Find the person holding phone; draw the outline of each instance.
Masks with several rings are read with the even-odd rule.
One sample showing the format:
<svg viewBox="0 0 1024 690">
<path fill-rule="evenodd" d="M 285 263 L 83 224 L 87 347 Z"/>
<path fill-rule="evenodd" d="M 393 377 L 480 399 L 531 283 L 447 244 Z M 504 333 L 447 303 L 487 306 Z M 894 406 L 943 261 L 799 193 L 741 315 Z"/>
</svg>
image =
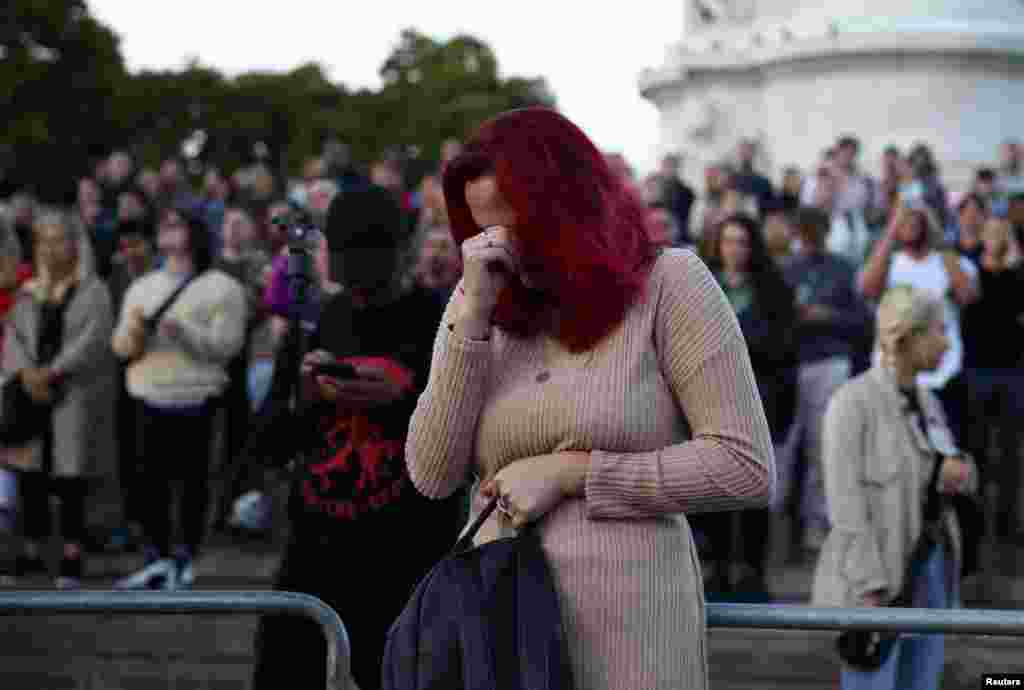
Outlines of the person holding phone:
<svg viewBox="0 0 1024 690">
<path fill-rule="evenodd" d="M 579 127 L 554 110 L 534 107 L 505 112 L 484 124 L 460 155 L 445 166 L 443 187 L 453 230 L 466 268 L 436 333 L 429 379 L 410 422 L 405 461 L 417 490 L 434 499 L 446 499 L 476 479 L 470 508 L 474 519 L 497 497 L 499 507 L 483 524 L 473 541 L 478 545 L 518 533 L 533 523 L 559 592 L 561 618 L 576 688 L 595 690 L 707 688 L 706 631 L 701 569 L 688 521 L 689 514 L 766 506 L 775 480 L 772 440 L 744 337 L 732 307 L 706 265 L 688 249 L 654 248 L 646 231 L 642 206 Z"/>
<path fill-rule="evenodd" d="M 352 675 L 361 690 L 379 688 L 387 630 L 400 613 L 416 583 L 453 544 L 459 530 L 464 501 L 458 495 L 439 503 L 418 495 L 405 468 L 404 447 L 409 421 L 429 372 L 433 337 L 443 308 L 432 292 L 415 284 L 405 270 L 409 238 L 403 229 L 402 211 L 394 197 L 381 187 L 346 190 L 330 202 L 325 227 L 329 272 L 341 284 L 341 291 L 328 297 L 301 366 L 301 393 L 309 407 L 309 433 L 296 434 L 314 441 L 296 472 L 289 502 L 291 530 L 274 587 L 316 595 L 340 613 L 349 634 L 352 648 Z M 326 647 L 322 632 L 314 622 L 287 616 L 267 616 L 260 622 L 254 688 L 323 687 Z"/>
</svg>

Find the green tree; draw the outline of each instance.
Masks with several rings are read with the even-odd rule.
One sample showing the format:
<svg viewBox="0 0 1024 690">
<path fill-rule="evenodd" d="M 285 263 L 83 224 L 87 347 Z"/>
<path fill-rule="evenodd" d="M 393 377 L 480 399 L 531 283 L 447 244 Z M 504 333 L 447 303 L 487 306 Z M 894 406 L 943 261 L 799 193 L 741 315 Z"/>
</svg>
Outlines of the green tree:
<svg viewBox="0 0 1024 690">
<path fill-rule="evenodd" d="M 192 61 L 183 71 L 142 71 L 129 78 L 115 102 L 120 121 L 121 143 L 133 152 L 141 165 L 157 166 L 162 158 L 180 153 L 181 143 L 192 131 L 205 127 L 204 123 L 221 121 L 227 100 L 229 85 L 222 75 L 215 70 L 203 67 L 196 61 Z"/>
<path fill-rule="evenodd" d="M 442 42 L 408 28 L 401 33 L 397 45 L 379 69 L 383 87 L 353 91 L 330 80 L 319 64 L 309 63 L 284 73 L 252 72 L 231 79 L 194 59 L 182 69 L 126 73 L 116 35 L 89 15 L 85 2 L 78 0 L 5 0 L 0 47 L 0 110 L 7 116 L 0 137 L 0 183 L 6 171 L 5 194 L 24 184 L 49 197 L 71 196 L 75 176 L 88 172 L 91 160 L 121 146 L 133 152 L 141 164 L 155 166 L 161 159 L 181 153 L 182 142 L 198 129 L 207 135 L 202 161 L 231 171 L 250 162 L 254 145 L 264 141 L 272 155 L 272 162 L 282 175 L 298 173 L 304 160 L 319 153 L 326 138 L 335 137 L 349 143 L 355 162 L 368 163 L 390 148 L 417 149 L 421 169 L 437 163 L 444 139 L 465 137 L 482 121 L 504 110 L 534 104 L 556 104 L 543 78 L 502 77 L 494 51 L 473 36 L 458 36 Z"/>
<path fill-rule="evenodd" d="M 87 167 L 90 157 L 102 153 L 113 145 L 120 131 L 116 110 L 110 107 L 127 77 L 115 34 L 91 17 L 84 2 L 73 0 L 4 0 L 0 15 L 0 109 L 5 125 L 0 131 L 0 151 L 4 153 L 0 174 L 5 188 L 15 183 L 34 187 L 37 193 L 55 200 L 66 197 L 74 186 L 66 179 L 69 168 L 79 171 Z"/>
<path fill-rule="evenodd" d="M 532 105 L 555 106 L 555 100 L 544 79 L 515 77 L 507 79 L 501 77 L 496 56 L 488 45 L 471 36 L 458 35 L 443 43 L 434 40 L 412 29 L 402 31 L 398 45 L 384 63 L 379 72 L 384 85 L 379 94 L 381 108 L 386 124 L 378 133 L 391 144 L 420 146 L 430 160 L 437 160 L 443 140 L 450 138 L 464 138 L 483 121 L 504 110 Z"/>
</svg>

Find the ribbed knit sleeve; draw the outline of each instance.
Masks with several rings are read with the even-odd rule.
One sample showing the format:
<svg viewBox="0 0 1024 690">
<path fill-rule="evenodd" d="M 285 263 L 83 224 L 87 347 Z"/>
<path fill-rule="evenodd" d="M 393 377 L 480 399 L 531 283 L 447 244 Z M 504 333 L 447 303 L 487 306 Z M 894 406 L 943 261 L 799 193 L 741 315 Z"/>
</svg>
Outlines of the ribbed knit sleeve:
<svg viewBox="0 0 1024 690">
<path fill-rule="evenodd" d="M 724 294 L 702 261 L 690 252 L 674 252 L 663 258 L 665 273 L 657 299 L 654 333 L 661 368 L 693 433 L 691 440 L 649 452 L 613 452 L 593 450 L 586 488 L 587 516 L 592 519 L 625 519 L 743 508 L 766 505 L 775 480 L 773 445 L 746 346 L 736 318 Z"/>
<path fill-rule="evenodd" d="M 474 446 L 474 439 L 480 412 L 486 396 L 492 356 L 492 341 L 475 341 L 451 332 L 448 325 L 454 321 L 455 305 L 459 292 L 456 288 L 446 308 L 435 339 L 429 378 L 410 421 L 405 452 L 406 461 L 411 480 L 421 493 L 430 498 L 445 498 L 455 492 L 467 479 Z"/>
</svg>

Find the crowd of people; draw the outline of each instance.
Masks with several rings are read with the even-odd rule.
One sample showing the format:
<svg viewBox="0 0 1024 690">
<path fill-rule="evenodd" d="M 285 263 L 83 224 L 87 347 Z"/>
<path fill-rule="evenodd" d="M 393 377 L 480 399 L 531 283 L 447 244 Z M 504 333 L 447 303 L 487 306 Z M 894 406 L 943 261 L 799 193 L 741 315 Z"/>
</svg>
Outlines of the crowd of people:
<svg viewBox="0 0 1024 690">
<path fill-rule="evenodd" d="M 830 529 L 824 476 L 822 421 L 835 390 L 878 360 L 879 350 L 874 326 L 876 306 L 889 287 L 912 285 L 941 300 L 948 347 L 937 370 L 920 372 L 919 383 L 937 395 L 959 447 L 969 450 L 999 494 L 993 498 L 997 538 L 1019 537 L 1022 525 L 1019 507 L 1021 438 L 1012 420 L 1022 411 L 1022 310 L 1012 299 L 1023 283 L 1021 246 L 1024 241 L 1024 148 L 1010 140 L 1002 147 L 1000 168 L 980 168 L 970 189 L 954 195 L 946 191 L 929 148 L 921 143 L 904 154 L 894 147 L 886 148 L 884 168 L 876 178 L 857 166 L 859 141 L 847 135 L 826 151 L 816 170 L 804 177 L 789 169 L 777 189 L 752 167 L 753 143 L 740 144 L 735 168 L 725 164 L 709 169 L 698 251 L 715 270 L 744 327 L 765 405 L 777 431 L 778 490 L 771 507 L 780 512 L 799 494 L 798 523 L 802 530 L 799 547 L 812 555 L 820 550 Z M 751 517 L 744 527 L 744 541 L 754 543 L 739 560 L 742 588 L 763 586 L 763 522 Z M 966 536 L 964 569 L 967 576 L 977 571 L 984 507 L 976 500 L 957 499 L 958 513 Z M 728 531 L 710 541 L 711 561 L 727 569 Z M 712 567 L 713 589 L 728 589 L 728 578 Z"/>
<path fill-rule="evenodd" d="M 438 169 L 411 184 L 399 158 L 384 156 L 364 172 L 349 162 L 344 145 L 333 141 L 292 180 L 281 180 L 259 163 L 229 175 L 209 165 L 196 186 L 182 161 L 169 157 L 158 170 L 140 169 L 128 152 L 114 151 L 79 181 L 71 208 L 46 208 L 27 190 L 3 202 L 0 212 L 0 298 L 5 416 L 20 390 L 19 422 L 30 409 L 43 415 L 39 433 L 26 441 L 1 421 L 0 526 L 20 536 L 19 554 L 3 567 L 8 581 L 45 570 L 44 545 L 54 536 L 49 497 L 60 500 L 58 587 L 80 587 L 88 552 L 86 504 L 97 482 L 118 482 L 122 523 L 112 536 L 142 545 L 142 568 L 118 580 L 117 588 L 174 589 L 190 586 L 211 518 L 219 525 L 252 471 L 224 472 L 252 459 L 252 429 L 270 419 L 265 411 L 294 389 L 318 411 L 305 433 L 319 462 L 292 471 L 291 518 L 301 525 L 287 545 L 279 585 L 320 594 L 368 637 L 382 639 L 387 629 L 361 598 L 362 587 L 385 586 L 399 604 L 417 577 L 450 546 L 466 516 L 467 498 L 456 492 L 448 501 L 416 503 L 408 476 L 388 470 L 388 459 L 400 456 L 417 397 L 428 386 L 435 335 L 463 273 L 464 237 L 454 230 L 468 210 L 448 207 L 445 168 L 453 160 L 479 178 L 457 140 L 446 143 Z M 939 325 L 925 355 L 905 365 L 901 389 L 915 382 L 937 401 L 922 432 L 942 455 L 969 458 L 974 485 L 994 487 L 997 538 L 1019 538 L 1022 435 L 1017 420 L 1024 416 L 1024 254 L 1024 145 L 1006 141 L 997 167 L 979 169 L 969 190 L 950 194 L 928 145 L 886 149 L 882 169 L 871 175 L 858 164 L 860 141 L 843 135 L 808 169 L 787 168 L 777 183 L 758 172 L 756 143 L 741 141 L 734 159 L 707 167 L 703 190 L 679 178 L 679 156 L 665 156 L 657 172 L 638 180 L 620 155 L 606 153 L 606 168 L 637 202 L 652 247 L 691 249 L 710 271 L 742 330 L 775 452 L 777 477 L 768 507 L 688 515 L 703 564 L 704 587 L 711 593 L 765 593 L 768 556 L 774 548 L 817 561 L 823 589 L 840 582 L 848 549 L 859 549 L 857 597 L 877 596 L 879 555 L 859 542 L 836 464 L 837 434 L 850 444 L 854 421 L 884 436 L 877 420 L 836 391 L 886 357 L 903 362 L 905 339 Z M 342 588 L 311 566 L 326 545 L 346 542 L 372 548 L 402 523 L 437 526 L 420 546 L 411 572 Z M 289 270 L 287 224 L 300 207 L 312 222 L 313 281 L 310 299 L 296 306 Z M 977 571 L 985 507 L 965 490 L 950 497 L 959 520 L 964 575 Z M 260 635 L 268 649 L 303 632 L 301 625 L 268 618 Z M 301 379 L 290 382 L 286 369 L 300 342 L 295 323 L 310 336 Z M 792 544 L 771 543 L 772 515 L 793 514 Z M 342 361 L 356 368 L 356 382 L 321 376 L 317 367 Z M 259 672 L 269 685 L 293 673 L 262 656 Z M 394 503 L 404 507 L 374 527 L 352 527 Z M 356 677 L 371 678 L 381 651 L 371 649 Z M 345 460 L 354 448 L 375 459 L 360 468 Z M 876 412 L 883 408 L 870 390 L 857 399 Z M 889 483 L 895 470 L 879 466 L 874 482 Z M 452 394 L 432 379 L 431 401 Z M 431 443 L 419 428 L 416 444 L 425 454 Z M 893 303 L 897 285 L 917 290 Z M 391 338 L 396 328 L 416 337 Z M 387 409 L 386 419 L 366 412 Z"/>
<path fill-rule="evenodd" d="M 229 178 L 209 166 L 196 189 L 187 178 L 185 161 L 169 157 L 158 170 L 138 170 L 130 154 L 116 150 L 78 180 L 76 201 L 69 209 L 40 204 L 27 189 L 0 204 L 2 233 L 3 380 L 16 379 L 38 408 L 52 408 L 52 421 L 37 439 L 3 438 L 3 527 L 23 537 L 18 556 L 2 566 L 9 581 L 48 569 L 43 547 L 52 535 L 50 496 L 60 498 L 60 536 L 65 543 L 56 580 L 60 587 L 79 586 L 86 547 L 100 546 L 86 521 L 87 500 L 101 482 L 117 481 L 123 522 L 114 529 L 105 547 L 143 546 L 145 567 L 120 585 L 174 587 L 191 584 L 193 563 L 208 526 L 210 497 L 234 498 L 250 472 L 232 472 L 270 388 L 274 363 L 292 316 L 286 230 L 299 209 L 314 228 L 311 250 L 316 281 L 304 318 L 315 322 L 326 297 L 340 288 L 328 278 L 327 245 L 322 229 L 328 206 L 341 188 L 382 187 L 395 196 L 400 209 L 400 227 L 411 242 L 403 255 L 403 274 L 441 302 L 459 276 L 459 254 L 445 228 L 437 177 L 427 176 L 416 195 L 403 191 L 399 162 L 388 157 L 374 164 L 366 175 L 344 161 L 344 146 L 329 141 L 322 157 L 309 161 L 300 180 L 277 180 L 263 164 L 240 170 Z M 235 481 L 233 486 L 211 487 L 211 471 L 221 480 Z M 214 517 L 224 527 L 226 505 L 217 505 Z M 458 142 L 448 142 L 444 155 L 453 156 Z M 170 490 L 181 481 L 179 497 Z"/>
</svg>

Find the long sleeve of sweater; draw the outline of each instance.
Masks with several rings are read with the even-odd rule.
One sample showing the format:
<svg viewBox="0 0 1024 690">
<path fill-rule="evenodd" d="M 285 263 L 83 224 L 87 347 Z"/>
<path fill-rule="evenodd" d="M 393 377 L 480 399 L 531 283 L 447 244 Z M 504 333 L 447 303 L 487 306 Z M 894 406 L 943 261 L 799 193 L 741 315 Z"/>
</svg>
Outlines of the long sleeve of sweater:
<svg viewBox="0 0 1024 690">
<path fill-rule="evenodd" d="M 587 515 L 592 518 L 637 518 L 766 504 L 774 477 L 774 456 L 768 426 L 742 334 L 726 298 L 703 263 L 690 252 L 676 250 L 660 257 L 660 278 L 651 282 L 653 291 L 643 308 L 656 311 L 648 322 L 652 333 L 624 338 L 614 361 L 638 362 L 646 357 L 642 350 L 655 348 L 662 375 L 693 433 L 692 440 L 655 450 L 618 448 L 613 452 L 594 445 L 586 488 Z M 465 482 L 474 460 L 481 414 L 498 373 L 494 342 L 475 342 L 448 331 L 446 324 L 455 315 L 450 302 L 436 336 L 430 376 L 410 423 L 405 456 L 413 483 L 425 496 L 446 497 Z M 514 394 L 534 411 L 501 419 L 488 433 L 487 462 L 506 451 L 522 439 L 548 433 L 561 416 L 555 411 L 573 409 L 574 420 L 622 418 L 621 401 L 631 400 L 627 424 L 634 434 L 654 412 L 642 408 L 650 398 L 627 395 L 629 386 L 640 383 L 625 369 L 614 367 L 596 370 L 576 390 L 571 403 L 553 388 L 527 386 Z M 529 348 L 530 363 L 522 371 L 533 380 L 540 360 L 539 345 L 517 344 L 517 353 Z M 540 419 L 534 414 L 538 408 L 552 411 Z M 588 435 L 583 428 L 566 433 Z M 513 385 L 505 379 L 503 391 Z"/>
<path fill-rule="evenodd" d="M 457 288 L 448 303 L 438 328 L 427 385 L 410 420 L 406 448 L 406 461 L 411 480 L 421 493 L 432 498 L 445 498 L 454 493 L 467 479 L 472 462 L 473 441 L 480 412 L 486 396 L 492 356 L 491 342 L 470 340 L 450 331 L 446 325 L 454 320 L 456 302 L 459 293 Z"/>
<path fill-rule="evenodd" d="M 765 506 L 775 481 L 774 449 L 746 345 L 737 320 L 725 296 L 704 264 L 690 252 L 672 256 L 656 311 L 655 342 L 663 372 L 692 431 L 692 439 L 654 451 L 626 453 L 593 450 L 586 487 L 587 517 L 621 519 Z"/>
</svg>

